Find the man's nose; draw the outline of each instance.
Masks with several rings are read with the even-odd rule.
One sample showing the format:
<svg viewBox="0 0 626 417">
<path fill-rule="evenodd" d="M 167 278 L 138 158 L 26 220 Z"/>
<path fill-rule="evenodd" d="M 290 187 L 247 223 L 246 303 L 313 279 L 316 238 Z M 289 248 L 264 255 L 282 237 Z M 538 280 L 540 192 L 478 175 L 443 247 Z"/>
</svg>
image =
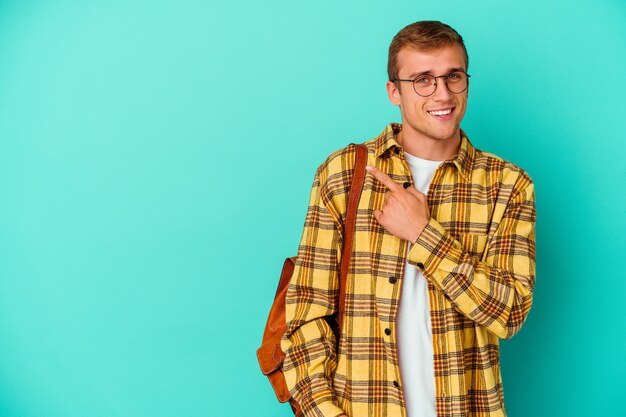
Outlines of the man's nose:
<svg viewBox="0 0 626 417">
<path fill-rule="evenodd" d="M 440 78 L 436 80 L 435 92 L 433 94 L 433 99 L 436 101 L 444 101 L 449 99 L 451 95 L 451 94 L 444 80 L 445 79 Z"/>
</svg>

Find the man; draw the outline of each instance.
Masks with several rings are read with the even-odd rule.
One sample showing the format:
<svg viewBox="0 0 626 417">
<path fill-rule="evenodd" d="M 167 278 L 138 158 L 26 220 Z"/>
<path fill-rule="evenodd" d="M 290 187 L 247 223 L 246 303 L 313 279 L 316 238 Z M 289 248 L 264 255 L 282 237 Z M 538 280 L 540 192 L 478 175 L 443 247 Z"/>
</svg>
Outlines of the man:
<svg viewBox="0 0 626 417">
<path fill-rule="evenodd" d="M 368 170 L 359 205 L 341 334 L 338 341 L 326 320 L 338 307 L 338 276 L 344 220 L 355 157 L 353 148 L 347 147 L 332 153 L 316 172 L 297 262 L 287 296 L 287 330 L 281 345 L 286 354 L 283 368 L 290 391 L 306 416 L 392 417 L 505 416 L 499 358 L 499 338 L 509 339 L 522 327 L 531 306 L 535 277 L 535 211 L 533 182 L 526 172 L 511 163 L 474 147 L 460 127 L 467 103 L 469 82 L 468 59 L 462 37 L 452 28 L 440 22 L 424 21 L 408 25 L 393 38 L 389 51 L 387 92 L 391 103 L 400 107 L 402 124 L 389 124 L 379 137 L 365 142 L 368 150 Z"/>
</svg>

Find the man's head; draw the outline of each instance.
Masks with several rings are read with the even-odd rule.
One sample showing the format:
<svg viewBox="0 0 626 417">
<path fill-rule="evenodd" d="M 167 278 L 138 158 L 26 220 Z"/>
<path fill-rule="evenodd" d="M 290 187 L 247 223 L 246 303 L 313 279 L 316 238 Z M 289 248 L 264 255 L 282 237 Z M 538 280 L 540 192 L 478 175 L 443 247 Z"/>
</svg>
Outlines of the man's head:
<svg viewBox="0 0 626 417">
<path fill-rule="evenodd" d="M 428 52 L 438 49 L 444 46 L 457 44 L 462 48 L 465 60 L 465 71 L 467 71 L 469 63 L 468 55 L 464 43 L 462 36 L 450 26 L 438 21 L 418 21 L 407 26 L 397 33 L 390 44 L 388 56 L 388 75 L 390 82 L 398 78 L 398 53 L 404 48 L 411 48 L 419 51 Z"/>
<path fill-rule="evenodd" d="M 390 101 L 400 107 L 404 136 L 410 136 L 414 140 L 427 141 L 454 140 L 459 138 L 460 123 L 465 113 L 468 94 L 468 56 L 461 36 L 451 27 L 440 22 L 430 21 L 423 21 L 411 24 L 400 31 L 393 39 L 389 49 L 387 90 Z"/>
</svg>

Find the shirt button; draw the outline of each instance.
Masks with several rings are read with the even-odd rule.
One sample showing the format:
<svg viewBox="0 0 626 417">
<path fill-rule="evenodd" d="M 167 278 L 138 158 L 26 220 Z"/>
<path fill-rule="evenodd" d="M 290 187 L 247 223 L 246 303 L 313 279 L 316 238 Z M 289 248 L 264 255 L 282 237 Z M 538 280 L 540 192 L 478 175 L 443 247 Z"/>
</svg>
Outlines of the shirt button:
<svg viewBox="0 0 626 417">
<path fill-rule="evenodd" d="M 391 277 L 390 276 L 389 281 L 391 284 L 395 284 L 397 282 L 397 278 L 395 277 Z"/>
<path fill-rule="evenodd" d="M 403 185 L 404 189 L 405 189 L 409 188 L 411 184 L 409 183 L 411 182 L 404 182 Z"/>
<path fill-rule="evenodd" d="M 384 331 L 386 335 L 391 335 L 391 330 L 388 328 L 387 327 Z"/>
<path fill-rule="evenodd" d="M 417 265 L 418 268 L 422 269 L 424 268 L 424 264 L 420 262 L 418 262 Z"/>
<path fill-rule="evenodd" d="M 394 380 L 393 383 L 393 384 L 396 388 L 400 388 L 398 387 L 400 386 L 398 382 Z"/>
</svg>

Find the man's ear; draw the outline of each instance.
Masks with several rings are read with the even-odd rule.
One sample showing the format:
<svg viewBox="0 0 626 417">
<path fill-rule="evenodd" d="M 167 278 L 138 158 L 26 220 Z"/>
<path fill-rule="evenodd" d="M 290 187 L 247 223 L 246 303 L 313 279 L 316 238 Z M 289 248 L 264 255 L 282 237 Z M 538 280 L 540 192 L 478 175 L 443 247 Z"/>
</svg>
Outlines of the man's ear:
<svg viewBox="0 0 626 417">
<path fill-rule="evenodd" d="M 400 92 L 395 83 L 391 81 L 387 81 L 386 85 L 389 101 L 395 106 L 401 105 L 400 104 Z"/>
</svg>

